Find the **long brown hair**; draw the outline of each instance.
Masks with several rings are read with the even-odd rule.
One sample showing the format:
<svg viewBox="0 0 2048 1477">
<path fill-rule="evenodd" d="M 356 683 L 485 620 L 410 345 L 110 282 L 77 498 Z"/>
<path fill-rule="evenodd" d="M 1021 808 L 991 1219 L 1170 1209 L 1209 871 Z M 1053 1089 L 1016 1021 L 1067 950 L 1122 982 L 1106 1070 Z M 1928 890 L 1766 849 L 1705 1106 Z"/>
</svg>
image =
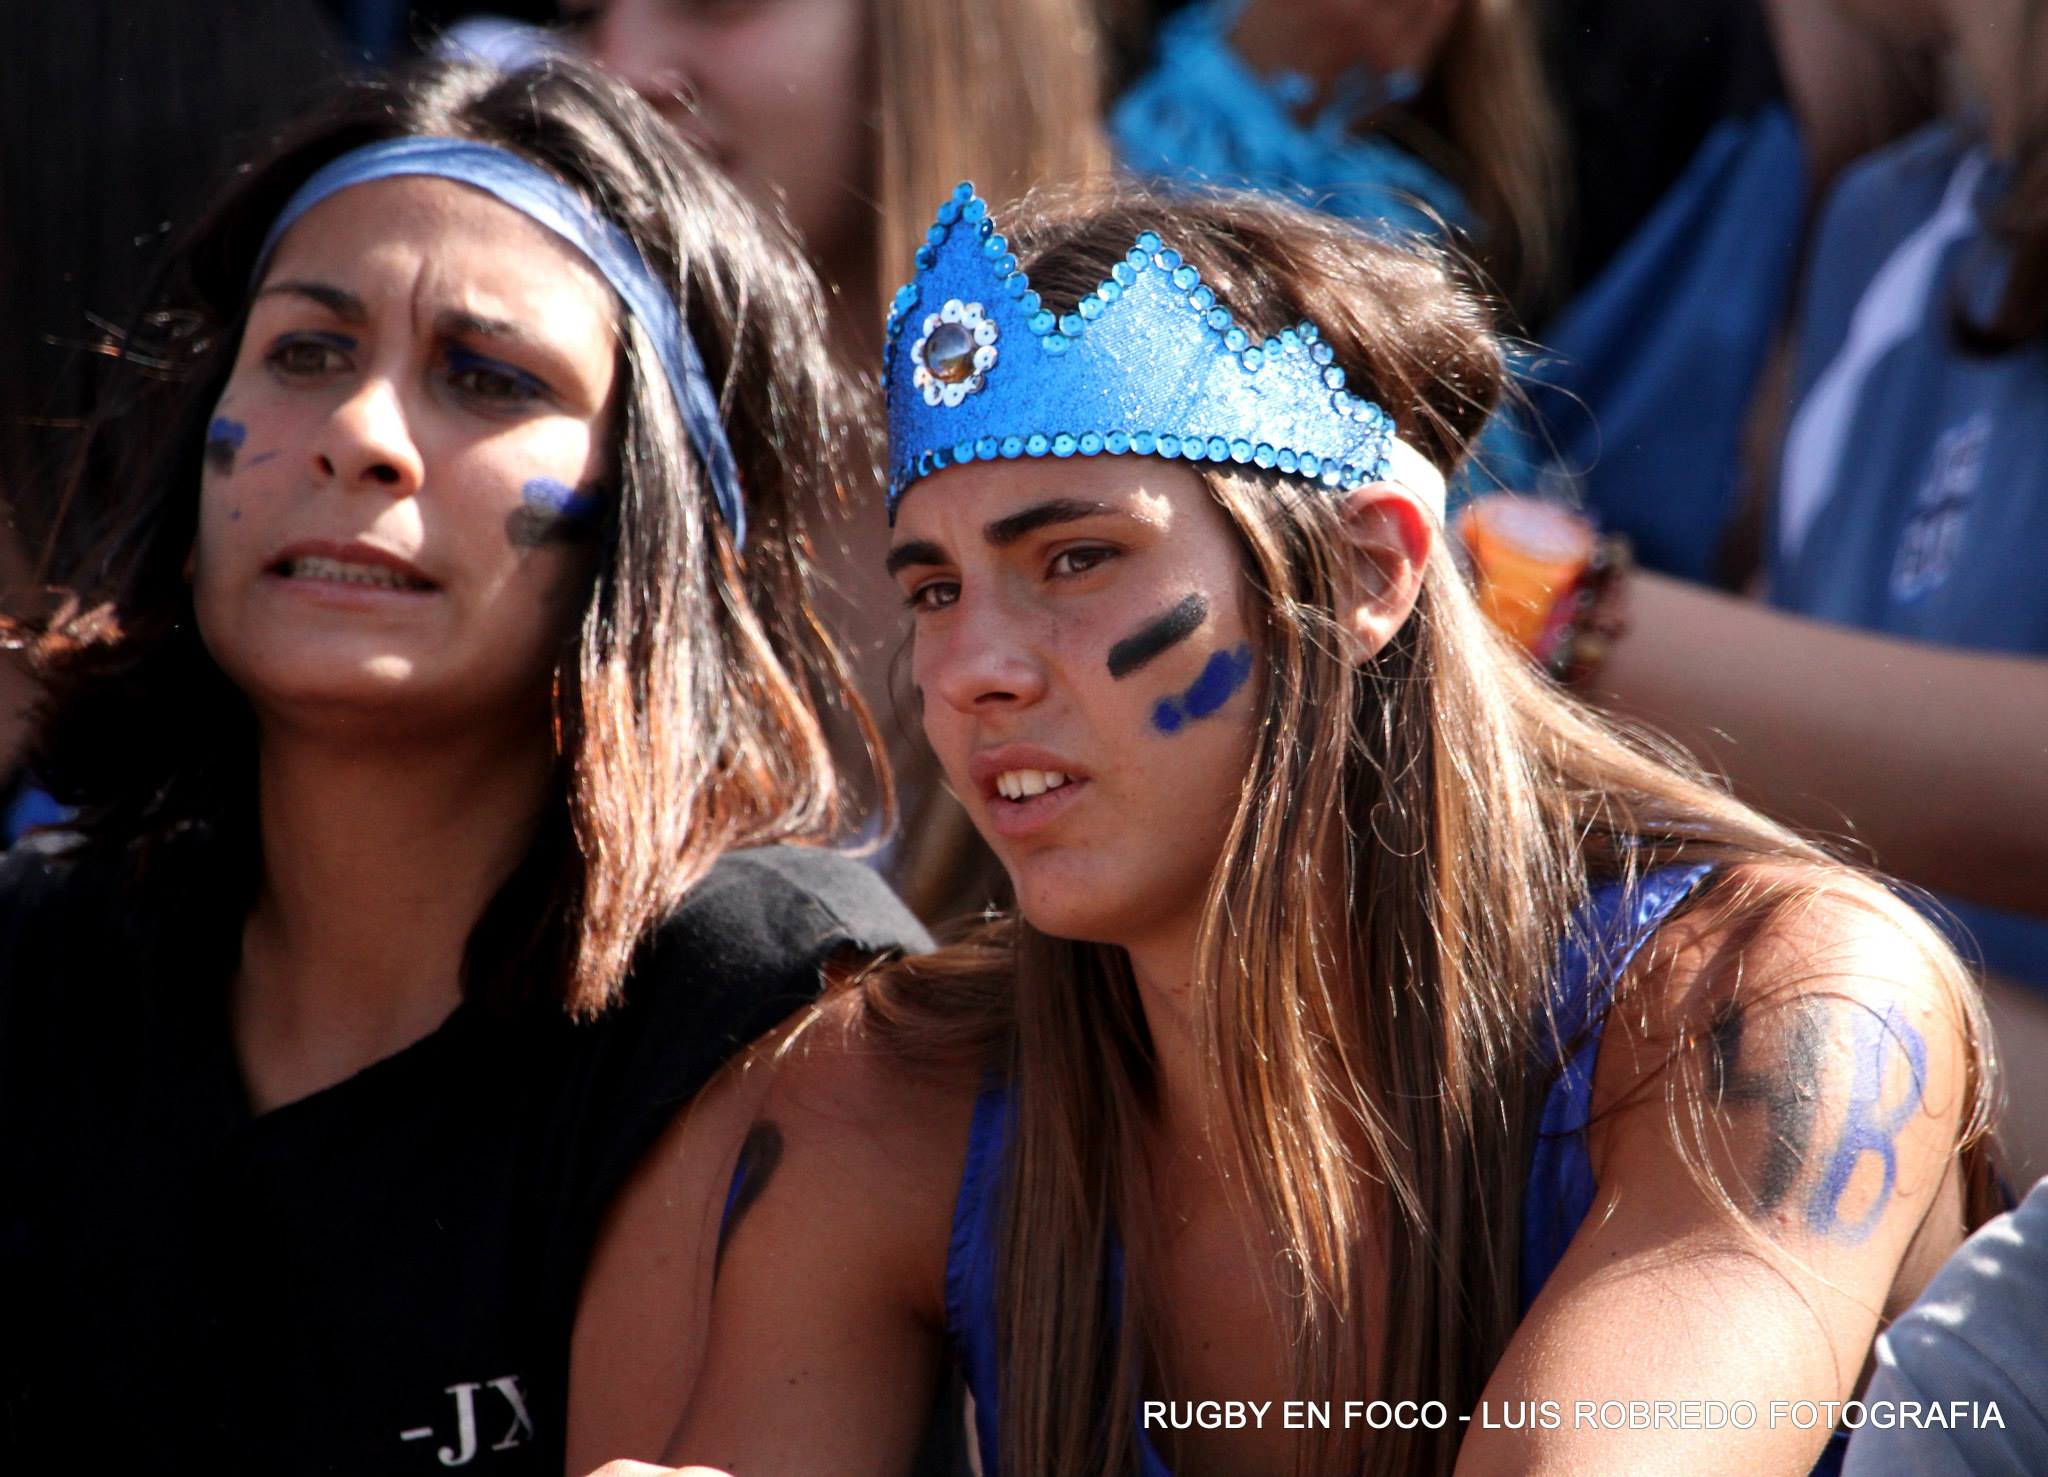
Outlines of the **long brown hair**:
<svg viewBox="0 0 2048 1477">
<path fill-rule="evenodd" d="M 845 708 L 876 755 L 872 726 L 811 610 L 802 506 L 831 498 L 866 464 L 851 393 L 827 354 L 816 283 L 791 242 L 762 223 L 715 170 L 685 147 L 630 90 L 584 65 L 563 61 L 509 75 L 471 65 L 428 64 L 394 81 L 358 84 L 238 183 L 177 253 L 139 328 L 129 403 L 113 405 L 96 439 L 133 444 L 124 471 L 87 462 L 76 510 L 102 516 L 91 554 L 64 579 L 54 615 L 11 623 L 11 636 L 31 647 L 51 694 L 38 745 L 38 772 L 80 812 L 75 826 L 90 846 L 160 869 L 194 836 L 240 838 L 245 867 L 253 856 L 256 723 L 197 635 L 183 566 L 195 536 L 202 437 L 242 332 L 256 247 L 289 194 L 326 160 L 379 139 L 416 135 L 460 136 L 518 152 L 572 184 L 622 226 L 675 294 L 713 380 L 749 506 L 752 535 L 743 555 L 714 511 L 649 340 L 631 320 L 622 322 L 610 498 L 589 546 L 589 588 L 555 665 L 552 721 L 558 759 L 534 842 L 471 936 L 464 985 L 475 992 L 537 987 L 577 1015 L 596 1014 L 614 997 L 637 945 L 725 850 L 786 839 L 822 839 L 839 826 L 842 785 L 820 724 L 821 707 Z"/>
<path fill-rule="evenodd" d="M 1849 872 L 1646 742 L 1621 733 L 1535 675 L 1487 625 L 1440 548 L 1413 615 L 1383 652 L 1356 666 L 1332 619 L 1350 560 L 1333 502 L 1274 475 L 1233 466 L 1205 474 L 1242 540 L 1264 677 L 1254 753 L 1206 902 L 1193 989 L 1210 1099 L 1227 1107 L 1229 1161 L 1294 1278 L 1281 1315 L 1306 1400 L 1434 1395 L 1456 1412 L 1474 1407 L 1518 1320 L 1520 1199 L 1546 1079 L 1540 1065 L 1559 1056 L 1547 985 L 1590 878 L 1630 879 L 1670 862 L 1778 859 L 1809 881 Z M 881 1041 L 927 1063 L 951 1054 L 1005 1071 L 1013 1098 L 1000 1263 L 1002 1466 L 1016 1472 L 1127 1474 L 1148 1323 L 1158 1324 L 1141 1143 L 1154 1080 L 1143 1019 L 1126 955 L 1003 920 L 949 951 L 892 967 L 867 982 L 863 1016 Z M 1004 226 L 1049 303 L 1079 298 L 1143 229 L 1166 236 L 1256 338 L 1311 315 L 1352 375 L 1435 465 L 1454 471 L 1503 391 L 1506 369 L 1480 308 L 1440 260 L 1377 243 L 1332 221 L 1267 199 L 1220 197 L 1010 214 Z M 1462 1429 L 1310 1435 L 1301 1473 L 1449 1473 Z M 1974 1049 L 1982 1010 L 1953 955 L 1881 889 L 1862 889 L 1920 939 Z M 1104 1290 L 1113 1228 L 1126 1246 L 1125 1315 L 1117 1329 Z M 1674 1132 L 1702 1093 L 1696 1074 L 1671 1073 Z M 1990 1081 L 1975 1070 L 1965 1145 L 1985 1132 Z M 1736 899 L 1752 912 L 1788 903 L 1798 887 Z"/>
</svg>

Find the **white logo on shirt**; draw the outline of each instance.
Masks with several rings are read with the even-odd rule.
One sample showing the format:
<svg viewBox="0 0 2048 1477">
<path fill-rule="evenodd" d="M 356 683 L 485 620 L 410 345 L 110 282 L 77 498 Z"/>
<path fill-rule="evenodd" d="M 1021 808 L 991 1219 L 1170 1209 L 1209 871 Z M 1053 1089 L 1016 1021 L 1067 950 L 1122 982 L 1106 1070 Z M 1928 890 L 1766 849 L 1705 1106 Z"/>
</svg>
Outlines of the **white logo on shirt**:
<svg viewBox="0 0 2048 1477">
<path fill-rule="evenodd" d="M 1942 433 L 1933 450 L 1927 476 L 1915 498 L 1913 510 L 1900 538 L 1890 583 L 1891 597 L 1901 603 L 1917 600 L 1942 586 L 1952 573 L 1959 557 L 1970 501 L 1981 479 L 1985 449 L 1990 437 L 1992 416 L 1981 410 L 1960 425 Z"/>
<path fill-rule="evenodd" d="M 480 1391 L 489 1390 L 502 1397 L 513 1421 L 490 1451 L 503 1451 L 515 1448 L 533 1439 L 534 1431 L 518 1376 L 511 1375 L 482 1382 L 466 1382 L 447 1387 L 445 1393 L 455 1399 L 456 1439 L 452 1445 L 443 1444 L 436 1454 L 442 1466 L 455 1467 L 469 1464 L 478 1455 L 478 1421 L 477 1398 Z M 422 1426 L 399 1432 L 399 1440 L 408 1442 L 433 1438 L 437 1431 L 434 1426 Z"/>
</svg>

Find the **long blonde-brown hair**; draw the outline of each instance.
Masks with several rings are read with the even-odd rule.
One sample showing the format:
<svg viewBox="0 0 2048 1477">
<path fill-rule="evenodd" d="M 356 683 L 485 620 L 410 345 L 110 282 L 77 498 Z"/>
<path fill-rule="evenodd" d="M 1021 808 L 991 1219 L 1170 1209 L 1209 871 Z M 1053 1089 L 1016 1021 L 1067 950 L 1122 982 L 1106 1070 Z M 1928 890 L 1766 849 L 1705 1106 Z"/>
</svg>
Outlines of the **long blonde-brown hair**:
<svg viewBox="0 0 2048 1477">
<path fill-rule="evenodd" d="M 1550 686 L 1495 635 L 1439 549 L 1412 617 L 1377 657 L 1355 665 L 1332 619 L 1352 559 L 1332 501 L 1286 479 L 1234 466 L 1205 474 L 1242 540 L 1264 678 L 1254 754 L 1207 898 L 1193 989 L 1211 1100 L 1227 1108 L 1227 1155 L 1292 1274 L 1282 1316 L 1306 1400 L 1440 1398 L 1455 1412 L 1473 1408 L 1518 1319 L 1521 1191 L 1556 1039 L 1547 984 L 1591 877 L 1627 879 L 1672 862 L 1777 859 L 1811 880 L 1847 871 L 1650 744 L 1623 734 Z M 1013 1099 L 1000 1266 L 1002 1465 L 1009 1471 L 1116 1475 L 1134 1470 L 1131 1417 L 1157 1306 L 1142 1147 L 1154 1080 L 1143 1015 L 1121 950 L 1048 937 L 1021 920 L 1002 920 L 948 951 L 890 969 L 867 982 L 862 1016 L 881 1041 L 922 1062 L 951 1057 L 1006 1072 Z M 1481 309 L 1438 259 L 1374 242 L 1339 224 L 1268 199 L 1219 197 L 1013 213 L 1004 224 L 1048 303 L 1077 299 L 1145 228 L 1166 237 L 1256 337 L 1312 315 L 1350 373 L 1436 466 L 1454 469 L 1502 393 L 1505 368 Z M 1370 1449 L 1343 1432 L 1309 1434 L 1301 1473 L 1449 1473 L 1461 1428 L 1375 1432 Z M 1910 915 L 1975 1051 L 1982 1011 L 1953 956 Z M 1118 1323 L 1104 1292 L 1113 1229 L 1126 1247 L 1125 1317 Z M 1985 1132 L 1989 1068 L 1974 1071 L 1965 1145 Z M 1669 1072 L 1674 1127 L 1701 1091 L 1697 1072 Z M 1787 901 L 1790 888 L 1739 900 L 1753 912 Z"/>
</svg>

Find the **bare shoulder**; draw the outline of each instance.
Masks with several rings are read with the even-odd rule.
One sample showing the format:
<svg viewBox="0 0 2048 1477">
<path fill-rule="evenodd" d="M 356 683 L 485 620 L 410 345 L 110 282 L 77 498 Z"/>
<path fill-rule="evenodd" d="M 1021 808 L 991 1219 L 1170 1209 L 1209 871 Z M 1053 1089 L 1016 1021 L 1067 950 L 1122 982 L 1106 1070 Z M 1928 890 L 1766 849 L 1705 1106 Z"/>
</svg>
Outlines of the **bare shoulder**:
<svg viewBox="0 0 2048 1477">
<path fill-rule="evenodd" d="M 1694 907 L 1659 931 L 1632 967 L 1608 1022 L 1596 1074 L 1592 1144 L 1596 1170 L 1659 1137 L 1678 1140 L 1735 1209 L 1776 1239 L 1844 1246 L 1883 1242 L 1902 1263 L 1926 1229 L 1935 1243 L 1950 1244 L 1962 1234 L 1957 1147 L 1983 1123 L 1989 1091 L 1982 1012 L 1975 985 L 1934 928 L 1878 882 L 1847 868 L 1772 862 L 1729 867 Z"/>
<path fill-rule="evenodd" d="M 1639 997 L 1650 1018 L 1671 1026 L 1704 1013 L 1710 1017 L 1745 993 L 1804 994 L 1819 992 L 1904 999 L 1922 1008 L 1958 1008 L 1964 979 L 1950 947 L 1917 911 L 1871 876 L 1846 867 L 1783 862 L 1750 862 L 1726 868 L 1709 883 L 1698 904 L 1659 932 L 1636 971 L 1644 987 Z"/>
<path fill-rule="evenodd" d="M 861 1252 L 900 1286 L 916 1308 L 942 1315 L 944 1257 L 980 1079 L 972 1068 L 923 1058 L 881 1038 L 866 1014 L 862 992 L 856 987 L 832 996 L 760 1062 L 765 1077 L 753 1093 L 757 1105 L 745 1137 L 724 1235 L 731 1239 L 766 1199 L 781 1202 L 771 1218 L 784 1226 L 828 1227 L 841 1253 Z"/>
</svg>

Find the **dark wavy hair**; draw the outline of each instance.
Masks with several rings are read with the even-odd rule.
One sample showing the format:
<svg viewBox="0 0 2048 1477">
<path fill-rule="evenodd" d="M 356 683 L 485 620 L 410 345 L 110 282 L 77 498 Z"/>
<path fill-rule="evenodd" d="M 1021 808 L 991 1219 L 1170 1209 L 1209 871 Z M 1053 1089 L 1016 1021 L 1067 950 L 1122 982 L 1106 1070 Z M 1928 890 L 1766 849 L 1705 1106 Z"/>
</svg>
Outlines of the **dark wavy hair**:
<svg viewBox="0 0 2048 1477">
<path fill-rule="evenodd" d="M 35 770 L 57 797 L 75 806 L 84 846 L 157 870 L 195 837 L 228 839 L 253 886 L 256 751 L 253 712 L 198 637 L 185 570 L 195 536 L 203 437 L 245 323 L 252 265 L 266 229 L 295 188 L 329 159 L 375 141 L 410 135 L 459 136 L 517 152 L 573 185 L 622 226 L 677 297 L 716 390 L 749 505 L 750 541 L 742 553 L 717 513 L 649 340 L 621 314 L 619 398 L 610 452 L 615 492 L 590 540 L 588 591 L 556 657 L 551 707 L 558 759 L 533 843 L 470 937 L 464 987 L 471 993 L 551 987 L 572 1014 L 594 1015 L 614 997 L 639 942 L 726 849 L 784 840 L 822 840 L 841 826 L 846 794 L 827 741 L 826 722 L 852 722 L 889 798 L 872 726 L 813 610 L 803 509 L 838 497 L 871 462 L 850 386 L 829 359 L 819 291 L 799 252 L 622 84 L 567 59 L 510 74 L 449 62 L 350 87 L 235 183 L 174 254 L 126 344 L 126 390 L 104 409 L 68 498 L 93 526 L 86 553 L 53 586 L 51 609 L 6 623 L 38 665 L 49 695 L 40 718 Z"/>
</svg>

